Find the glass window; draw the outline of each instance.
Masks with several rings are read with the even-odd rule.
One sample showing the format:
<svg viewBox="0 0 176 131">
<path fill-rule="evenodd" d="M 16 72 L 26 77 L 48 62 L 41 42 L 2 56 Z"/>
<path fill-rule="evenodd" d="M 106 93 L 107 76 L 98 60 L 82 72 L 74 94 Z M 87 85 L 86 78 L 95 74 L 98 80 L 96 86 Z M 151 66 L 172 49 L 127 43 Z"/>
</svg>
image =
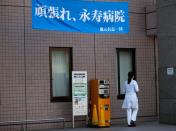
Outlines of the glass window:
<svg viewBox="0 0 176 131">
<path fill-rule="evenodd" d="M 118 78 L 117 83 L 118 87 L 117 92 L 118 90 L 118 97 L 119 99 L 123 99 L 124 97 L 124 83 L 128 78 L 128 72 L 131 71 L 135 72 L 135 49 L 130 49 L 127 48 L 123 49 L 117 49 L 117 63 L 118 69 L 117 67 L 118 71 L 117 70 L 118 74 Z"/>
<path fill-rule="evenodd" d="M 51 101 L 71 101 L 71 66 L 72 68 L 71 61 L 71 48 L 50 48 L 50 71 L 51 83 L 50 81 L 51 87 Z"/>
</svg>

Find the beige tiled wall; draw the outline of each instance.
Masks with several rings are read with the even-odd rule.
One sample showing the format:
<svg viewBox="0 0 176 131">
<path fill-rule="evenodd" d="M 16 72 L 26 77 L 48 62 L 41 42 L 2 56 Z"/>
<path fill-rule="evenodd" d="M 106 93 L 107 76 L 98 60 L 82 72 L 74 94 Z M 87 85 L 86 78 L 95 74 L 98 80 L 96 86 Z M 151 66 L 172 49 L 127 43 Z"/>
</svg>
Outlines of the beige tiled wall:
<svg viewBox="0 0 176 131">
<path fill-rule="evenodd" d="M 117 100 L 117 86 L 116 82 L 117 78 L 116 59 L 116 48 L 136 48 L 136 59 L 137 79 L 140 87 L 139 100 L 140 105 L 139 116 L 144 120 L 148 120 L 148 117 L 156 116 L 156 96 L 155 79 L 154 56 L 154 37 L 146 37 L 145 26 L 145 6 L 152 4 L 152 0 L 129 0 L 130 33 L 126 35 L 99 35 L 61 32 L 41 30 L 33 30 L 31 26 L 31 9 L 30 0 L 24 0 L 26 1 L 18 0 L 13 1 L 5 0 L 0 1 L 0 84 L 0 122 L 5 121 L 29 119 L 64 117 L 66 120 L 66 127 L 71 127 L 72 113 L 71 106 L 71 102 L 66 102 L 50 103 L 50 87 L 49 64 L 49 47 L 72 47 L 73 51 L 73 70 L 86 70 L 88 73 L 88 80 L 96 78 L 101 79 L 109 79 L 111 84 L 111 99 L 112 121 L 114 125 L 122 121 L 122 118 L 125 118 L 125 112 L 121 108 L 122 100 Z M 76 126 L 84 126 L 85 122 L 85 117 L 77 117 Z M 18 130 L 21 126 L 12 126 L 10 127 L 0 127 L 0 130 L 4 131 L 9 129 Z M 28 124 L 28 128 L 45 128 L 41 125 L 29 126 Z M 59 127 L 55 125 L 45 125 L 46 128 Z M 24 2 L 25 2 L 25 6 L 23 7 Z"/>
</svg>

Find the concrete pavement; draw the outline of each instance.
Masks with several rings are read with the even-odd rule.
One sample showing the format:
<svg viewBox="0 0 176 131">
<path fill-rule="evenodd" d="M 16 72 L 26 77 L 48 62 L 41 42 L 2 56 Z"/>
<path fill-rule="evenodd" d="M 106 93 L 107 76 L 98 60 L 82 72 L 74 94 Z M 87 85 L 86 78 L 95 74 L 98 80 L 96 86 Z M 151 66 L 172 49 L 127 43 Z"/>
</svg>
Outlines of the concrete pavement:
<svg viewBox="0 0 176 131">
<path fill-rule="evenodd" d="M 155 121 L 153 122 L 145 122 L 137 123 L 137 126 L 135 127 L 128 127 L 125 125 L 114 125 L 108 128 L 86 128 L 88 127 L 82 128 L 77 128 L 71 129 L 73 128 L 60 129 L 56 129 L 40 130 L 34 130 L 37 131 L 79 131 L 77 130 L 82 131 L 100 131 L 98 130 L 105 131 L 176 131 L 176 125 L 161 124 Z"/>
</svg>

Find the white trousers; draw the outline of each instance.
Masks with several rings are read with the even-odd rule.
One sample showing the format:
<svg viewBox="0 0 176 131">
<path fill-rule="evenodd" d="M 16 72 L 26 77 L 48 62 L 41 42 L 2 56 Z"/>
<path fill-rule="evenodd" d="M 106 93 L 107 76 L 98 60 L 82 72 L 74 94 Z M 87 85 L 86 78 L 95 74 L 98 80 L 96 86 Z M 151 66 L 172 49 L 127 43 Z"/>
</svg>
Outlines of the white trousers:
<svg viewBox="0 0 176 131">
<path fill-rule="evenodd" d="M 127 122 L 129 126 L 131 122 L 131 120 L 136 121 L 137 114 L 138 110 L 138 108 L 127 108 Z"/>
</svg>

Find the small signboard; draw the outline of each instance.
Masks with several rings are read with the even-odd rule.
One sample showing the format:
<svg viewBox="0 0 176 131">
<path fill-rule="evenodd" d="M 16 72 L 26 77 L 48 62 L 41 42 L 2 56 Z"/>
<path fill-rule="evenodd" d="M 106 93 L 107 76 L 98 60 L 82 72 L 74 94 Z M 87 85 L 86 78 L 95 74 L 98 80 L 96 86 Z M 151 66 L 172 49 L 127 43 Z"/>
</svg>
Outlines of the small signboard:
<svg viewBox="0 0 176 131">
<path fill-rule="evenodd" d="M 167 75 L 174 75 L 174 68 L 167 68 Z"/>
<path fill-rule="evenodd" d="M 73 129 L 74 127 L 74 116 L 87 116 L 88 112 L 87 95 L 87 72 L 85 71 L 73 71 L 72 74 L 72 109 L 73 113 L 72 111 L 73 119 Z"/>
<path fill-rule="evenodd" d="M 73 71 L 72 74 L 72 94 L 73 116 L 77 116 L 86 115 L 88 114 L 87 99 L 87 72 L 85 71 Z"/>
</svg>

